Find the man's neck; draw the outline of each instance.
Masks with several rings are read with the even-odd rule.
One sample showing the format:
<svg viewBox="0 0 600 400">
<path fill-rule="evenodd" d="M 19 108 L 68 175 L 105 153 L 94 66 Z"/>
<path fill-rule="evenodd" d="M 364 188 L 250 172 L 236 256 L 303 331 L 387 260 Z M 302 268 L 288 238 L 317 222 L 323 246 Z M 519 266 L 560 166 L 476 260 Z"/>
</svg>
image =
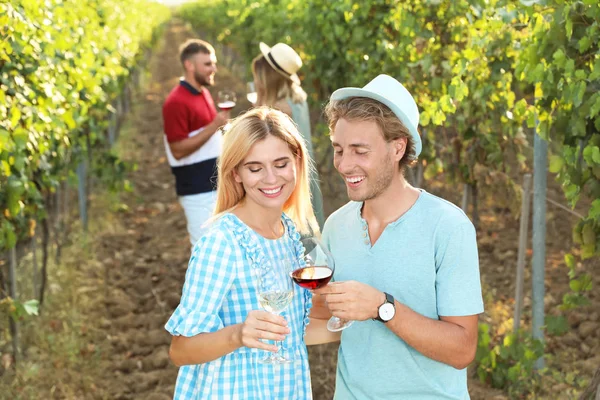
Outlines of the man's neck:
<svg viewBox="0 0 600 400">
<path fill-rule="evenodd" d="M 365 201 L 363 206 L 362 213 L 363 218 L 369 222 L 373 222 L 386 225 L 397 220 L 411 208 L 419 197 L 420 192 L 406 181 L 403 176 L 397 176 L 386 190 L 375 198 Z"/>
<path fill-rule="evenodd" d="M 201 92 L 203 88 L 203 86 L 198 84 L 194 78 L 190 76 L 185 76 L 184 74 L 184 78 L 185 82 L 186 82 L 199 92 Z"/>
</svg>

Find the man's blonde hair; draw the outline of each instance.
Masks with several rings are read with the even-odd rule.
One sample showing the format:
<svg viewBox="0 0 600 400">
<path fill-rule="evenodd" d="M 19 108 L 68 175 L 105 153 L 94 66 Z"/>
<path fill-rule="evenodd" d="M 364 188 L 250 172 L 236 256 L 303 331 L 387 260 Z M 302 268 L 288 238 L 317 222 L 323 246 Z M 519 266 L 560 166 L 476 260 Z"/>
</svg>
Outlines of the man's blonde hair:
<svg viewBox="0 0 600 400">
<path fill-rule="evenodd" d="M 417 159 L 415 152 L 414 141 L 408 129 L 393 112 L 389 107 L 378 101 L 367 97 L 350 97 L 342 100 L 332 101 L 328 103 L 325 109 L 325 113 L 328 121 L 330 132 L 333 132 L 339 119 L 344 119 L 348 121 L 372 121 L 376 123 L 382 132 L 386 142 L 390 142 L 397 139 L 404 138 L 408 139 L 405 153 L 403 157 L 399 162 L 399 167 L 402 170 L 415 164 Z"/>
<path fill-rule="evenodd" d="M 283 112 L 266 107 L 259 107 L 249 111 L 233 120 L 231 127 L 225 134 L 223 140 L 222 152 L 218 160 L 218 179 L 215 218 L 221 214 L 230 211 L 242 201 L 246 194 L 242 185 L 235 180 L 234 172 L 242 163 L 250 151 L 253 145 L 271 135 L 286 142 L 291 152 L 299 162 L 297 173 L 296 187 L 284 205 L 284 211 L 294 222 L 299 232 L 303 234 L 319 233 L 319 228 L 312 207 L 309 180 L 310 173 L 314 167 L 308 153 L 303 139 L 292 120 Z"/>
</svg>

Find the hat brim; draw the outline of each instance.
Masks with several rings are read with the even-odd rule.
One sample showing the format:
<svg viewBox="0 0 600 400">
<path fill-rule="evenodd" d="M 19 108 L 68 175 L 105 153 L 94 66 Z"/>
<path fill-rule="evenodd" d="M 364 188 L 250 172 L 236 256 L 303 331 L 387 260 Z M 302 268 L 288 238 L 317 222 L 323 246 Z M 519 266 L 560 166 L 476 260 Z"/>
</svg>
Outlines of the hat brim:
<svg viewBox="0 0 600 400">
<path fill-rule="evenodd" d="M 268 63 L 273 69 L 274 70 L 281 75 L 291 80 L 298 85 L 302 85 L 301 84 L 299 77 L 295 74 L 291 75 L 287 74 L 286 73 L 281 71 L 274 65 L 270 59 L 269 54 L 272 48 L 265 43 L 260 41 L 259 46 L 260 50 L 265 59 Z"/>
<path fill-rule="evenodd" d="M 373 99 L 378 101 L 389 107 L 392 111 L 406 127 L 409 131 L 413 140 L 415 148 L 415 156 L 418 156 L 422 150 L 422 142 L 416 126 L 412 124 L 404 112 L 394 103 L 377 93 L 361 88 L 356 88 L 351 87 L 347 88 L 342 88 L 333 92 L 330 98 L 331 101 L 336 101 L 345 99 L 351 97 L 364 97 Z"/>
<path fill-rule="evenodd" d="M 259 45 L 260 50 L 264 57 L 270 62 L 268 58 L 268 54 L 270 53 L 271 49 L 272 48 L 265 43 L 264 42 L 260 42 Z"/>
</svg>

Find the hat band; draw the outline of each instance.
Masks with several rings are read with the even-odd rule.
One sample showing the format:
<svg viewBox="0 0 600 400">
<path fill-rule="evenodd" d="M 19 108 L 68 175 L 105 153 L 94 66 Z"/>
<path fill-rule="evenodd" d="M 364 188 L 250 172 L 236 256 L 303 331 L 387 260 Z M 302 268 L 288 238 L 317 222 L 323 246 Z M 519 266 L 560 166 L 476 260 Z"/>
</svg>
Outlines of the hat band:
<svg viewBox="0 0 600 400">
<path fill-rule="evenodd" d="M 286 71 L 276 62 L 271 53 L 270 51 L 267 55 L 269 59 L 277 69 L 286 74 L 289 76 L 291 76 L 291 74 Z"/>
</svg>

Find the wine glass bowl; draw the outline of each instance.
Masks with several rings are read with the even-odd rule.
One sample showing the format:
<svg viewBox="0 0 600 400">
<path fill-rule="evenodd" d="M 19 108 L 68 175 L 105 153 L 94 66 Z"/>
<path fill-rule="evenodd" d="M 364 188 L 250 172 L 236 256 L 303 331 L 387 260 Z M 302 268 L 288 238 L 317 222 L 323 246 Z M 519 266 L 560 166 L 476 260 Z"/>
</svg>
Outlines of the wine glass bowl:
<svg viewBox="0 0 600 400">
<path fill-rule="evenodd" d="M 332 270 L 324 266 L 307 266 L 297 270 L 292 273 L 292 278 L 296 284 L 306 289 L 311 290 L 317 289 L 326 285 L 332 279 Z"/>
<path fill-rule="evenodd" d="M 303 264 L 299 268 L 292 272 L 292 278 L 295 283 L 304 288 L 311 290 L 320 288 L 328 284 L 332 278 L 335 270 L 335 262 L 332 255 L 324 245 L 316 237 L 305 237 L 300 240 L 304 248 Z M 334 316 L 332 316 L 326 325 L 329 331 L 336 332 L 345 329 L 351 325 L 353 321 L 344 320 Z"/>
<path fill-rule="evenodd" d="M 254 82 L 248 82 L 247 85 L 247 94 L 246 96 L 248 101 L 252 104 L 256 104 L 257 100 L 257 94 Z"/>
<path fill-rule="evenodd" d="M 270 269 L 263 271 L 258 278 L 257 283 L 258 300 L 260 305 L 267 311 L 274 314 L 278 314 L 288 307 L 293 300 L 294 292 L 294 287 L 289 275 L 293 269 L 291 260 L 285 259 L 272 260 Z M 286 357 L 281 354 L 281 349 L 280 342 L 276 342 L 278 349 L 277 353 L 272 353 L 259 362 L 269 364 L 286 364 L 294 361 L 290 358 Z"/>
<path fill-rule="evenodd" d="M 302 244 L 304 248 L 303 265 L 292 273 L 292 278 L 297 285 L 310 290 L 318 289 L 326 285 L 332 278 L 335 267 L 335 263 L 332 256 L 322 244 L 315 237 L 306 237 L 301 239 Z"/>
<path fill-rule="evenodd" d="M 228 111 L 234 108 L 237 102 L 236 93 L 230 90 L 220 90 L 217 95 L 217 105 L 220 109 L 224 111 Z"/>
</svg>

